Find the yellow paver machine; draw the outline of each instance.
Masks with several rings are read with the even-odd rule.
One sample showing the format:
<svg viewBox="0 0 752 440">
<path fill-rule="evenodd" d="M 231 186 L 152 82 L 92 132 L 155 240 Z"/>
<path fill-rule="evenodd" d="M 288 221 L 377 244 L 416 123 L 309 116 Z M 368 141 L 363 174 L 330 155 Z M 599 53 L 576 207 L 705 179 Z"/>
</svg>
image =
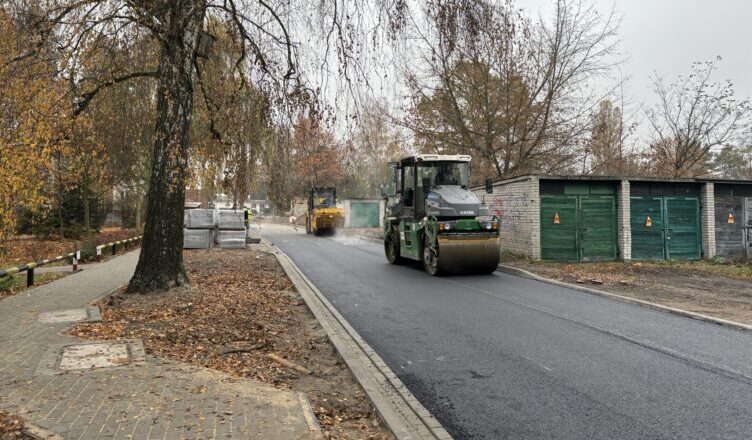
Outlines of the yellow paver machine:
<svg viewBox="0 0 752 440">
<path fill-rule="evenodd" d="M 320 235 L 326 233 L 333 233 L 337 228 L 341 228 L 344 223 L 344 209 L 336 207 L 336 189 L 332 187 L 314 187 L 309 191 L 308 204 L 308 209 L 306 215 L 306 232 L 309 234 Z"/>
</svg>

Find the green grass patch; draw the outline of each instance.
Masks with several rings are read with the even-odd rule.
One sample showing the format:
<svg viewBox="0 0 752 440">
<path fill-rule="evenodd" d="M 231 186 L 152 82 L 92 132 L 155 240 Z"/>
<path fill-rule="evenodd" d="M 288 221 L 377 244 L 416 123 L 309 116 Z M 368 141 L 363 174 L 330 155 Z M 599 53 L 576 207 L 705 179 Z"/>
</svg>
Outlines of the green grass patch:
<svg viewBox="0 0 752 440">
<path fill-rule="evenodd" d="M 15 294 L 27 289 L 26 283 L 27 277 L 26 272 L 9 277 L 0 278 L 0 295 L 4 296 L 8 296 L 8 294 Z M 36 274 L 34 281 L 36 286 L 48 283 L 68 275 L 68 272 L 50 272 L 48 273 Z"/>
</svg>

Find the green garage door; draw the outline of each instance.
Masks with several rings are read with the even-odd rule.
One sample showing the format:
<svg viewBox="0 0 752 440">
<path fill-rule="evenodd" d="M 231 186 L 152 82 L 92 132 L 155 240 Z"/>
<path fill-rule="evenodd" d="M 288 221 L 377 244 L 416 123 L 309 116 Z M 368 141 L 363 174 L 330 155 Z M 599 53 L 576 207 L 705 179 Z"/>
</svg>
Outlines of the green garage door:
<svg viewBox="0 0 752 440">
<path fill-rule="evenodd" d="M 692 260 L 699 259 L 701 255 L 700 225 L 699 201 L 697 197 L 678 197 L 658 196 L 650 197 L 631 197 L 632 253 L 632 258 L 636 260 L 659 259 Z"/>
<path fill-rule="evenodd" d="M 669 259 L 686 260 L 695 260 L 701 258 L 701 230 L 699 200 L 696 198 L 677 198 L 665 198 L 665 208 L 668 231 L 666 235 L 667 248 L 668 252 L 667 255 Z"/>
<path fill-rule="evenodd" d="M 616 235 L 615 197 L 607 195 L 553 195 L 549 196 L 541 196 L 541 258 L 544 260 L 578 262 L 613 260 L 617 256 Z"/>
<path fill-rule="evenodd" d="M 542 196 L 540 201 L 541 213 L 540 217 L 541 227 L 541 256 L 542 260 L 563 261 L 578 261 L 577 218 L 577 196 L 562 196 Z"/>
<path fill-rule="evenodd" d="M 380 224 L 379 219 L 379 202 L 373 201 L 350 201 L 350 227 L 358 228 L 379 227 Z"/>
<path fill-rule="evenodd" d="M 637 260 L 660 260 L 666 258 L 665 253 L 664 227 L 663 216 L 663 197 L 631 197 L 631 223 L 632 245 L 632 259 Z"/>
<path fill-rule="evenodd" d="M 616 235 L 615 198 L 611 196 L 584 196 L 579 199 L 580 203 L 580 261 L 595 261 L 614 260 L 617 254 Z"/>
</svg>

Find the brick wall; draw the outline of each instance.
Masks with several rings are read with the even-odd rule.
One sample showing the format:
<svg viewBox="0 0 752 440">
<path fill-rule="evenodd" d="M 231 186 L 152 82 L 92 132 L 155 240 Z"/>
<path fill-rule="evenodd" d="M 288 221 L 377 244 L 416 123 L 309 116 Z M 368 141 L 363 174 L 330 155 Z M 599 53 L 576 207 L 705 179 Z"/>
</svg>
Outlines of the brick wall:
<svg viewBox="0 0 752 440">
<path fill-rule="evenodd" d="M 714 183 L 706 183 L 702 186 L 701 193 L 701 215 L 702 237 L 702 250 L 704 259 L 713 259 L 716 255 L 715 222 L 715 208 Z"/>
<path fill-rule="evenodd" d="M 486 194 L 484 188 L 477 188 L 473 190 L 480 200 L 484 200 L 493 214 L 497 215 L 501 220 L 500 229 L 501 249 L 509 251 L 536 259 L 540 259 L 540 208 L 539 179 L 535 177 L 526 177 L 518 179 L 495 184 L 493 194 Z"/>
<path fill-rule="evenodd" d="M 617 201 L 617 217 L 618 237 L 617 237 L 619 253 L 619 258 L 624 261 L 631 261 L 631 219 L 630 182 L 627 180 L 622 180 L 618 186 Z"/>
</svg>

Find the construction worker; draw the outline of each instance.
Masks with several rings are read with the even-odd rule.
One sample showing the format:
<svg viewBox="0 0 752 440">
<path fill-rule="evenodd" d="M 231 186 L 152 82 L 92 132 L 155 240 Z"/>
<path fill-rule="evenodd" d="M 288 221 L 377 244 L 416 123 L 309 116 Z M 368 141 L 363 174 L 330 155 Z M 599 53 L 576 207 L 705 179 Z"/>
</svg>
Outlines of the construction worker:
<svg viewBox="0 0 752 440">
<path fill-rule="evenodd" d="M 250 225 L 250 221 L 252 217 L 252 213 L 250 209 L 246 207 L 243 208 L 244 219 L 244 223 L 247 230 L 248 230 Z"/>
</svg>

